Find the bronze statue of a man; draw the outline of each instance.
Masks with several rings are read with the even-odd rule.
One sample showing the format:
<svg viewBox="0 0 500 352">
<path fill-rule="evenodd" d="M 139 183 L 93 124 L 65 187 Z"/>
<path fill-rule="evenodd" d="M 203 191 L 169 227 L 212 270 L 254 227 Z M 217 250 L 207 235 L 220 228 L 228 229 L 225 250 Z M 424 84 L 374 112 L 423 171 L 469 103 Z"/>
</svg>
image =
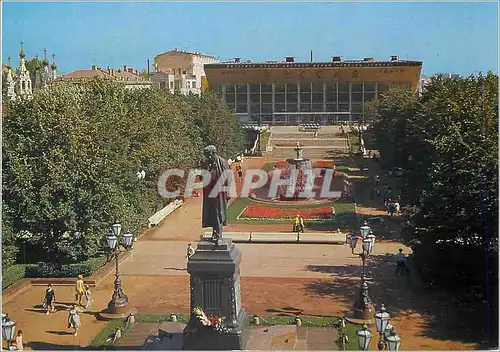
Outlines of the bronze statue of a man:
<svg viewBox="0 0 500 352">
<path fill-rule="evenodd" d="M 219 180 L 226 170 L 230 170 L 228 162 L 217 154 L 216 146 L 210 145 L 204 149 L 207 160 L 205 168 L 211 175 L 210 183 L 203 188 L 203 202 L 202 227 L 212 227 L 212 239 L 216 242 L 222 238 L 222 226 L 227 224 L 227 205 L 228 197 L 227 192 L 221 192 L 223 184 L 221 185 Z M 219 189 L 214 190 L 216 185 Z"/>
</svg>

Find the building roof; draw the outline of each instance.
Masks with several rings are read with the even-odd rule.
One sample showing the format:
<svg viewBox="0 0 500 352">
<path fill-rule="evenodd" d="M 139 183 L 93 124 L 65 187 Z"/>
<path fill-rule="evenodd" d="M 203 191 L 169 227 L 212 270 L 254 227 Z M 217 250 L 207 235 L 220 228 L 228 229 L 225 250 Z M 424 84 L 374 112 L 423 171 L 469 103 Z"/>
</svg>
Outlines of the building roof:
<svg viewBox="0 0 500 352">
<path fill-rule="evenodd" d="M 65 75 L 61 76 L 61 79 L 72 79 L 89 78 L 98 77 L 109 78 L 113 78 L 111 75 L 104 71 L 99 69 L 91 69 L 87 70 L 76 70 L 69 73 Z"/>
<path fill-rule="evenodd" d="M 213 58 L 216 59 L 218 59 L 214 56 L 206 55 L 199 52 L 191 52 L 175 49 L 169 51 L 156 55 L 155 58 L 166 54 L 175 53 L 179 53 L 189 55 L 193 55 Z"/>
<path fill-rule="evenodd" d="M 330 68 L 351 67 L 376 67 L 411 66 L 422 66 L 422 61 L 407 61 L 403 60 L 393 61 L 375 61 L 353 60 L 343 60 L 345 61 L 331 62 L 301 62 L 263 63 L 228 63 L 206 64 L 205 63 L 204 68 L 246 69 L 275 68 L 325 68 L 332 67 Z"/>
<path fill-rule="evenodd" d="M 83 79 L 88 78 L 99 77 L 117 80 L 118 81 L 147 81 L 144 77 L 131 72 L 119 70 L 113 70 L 111 73 L 107 70 L 96 67 L 92 69 L 84 70 L 76 70 L 69 73 L 60 77 L 59 80 Z"/>
</svg>

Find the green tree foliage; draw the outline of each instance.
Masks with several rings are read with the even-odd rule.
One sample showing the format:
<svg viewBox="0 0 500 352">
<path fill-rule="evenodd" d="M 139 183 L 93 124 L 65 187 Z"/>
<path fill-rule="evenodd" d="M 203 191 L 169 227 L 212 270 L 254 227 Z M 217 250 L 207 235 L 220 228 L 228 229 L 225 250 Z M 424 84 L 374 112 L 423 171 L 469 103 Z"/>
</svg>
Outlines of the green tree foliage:
<svg viewBox="0 0 500 352">
<path fill-rule="evenodd" d="M 405 241 L 412 247 L 416 260 L 428 280 L 449 288 L 463 287 L 468 291 L 476 289 L 486 297 L 496 297 L 498 249 L 498 76 L 489 73 L 485 76 L 461 78 L 433 77 L 420 98 L 408 92 L 391 91 L 373 107 L 371 121 L 375 135 L 380 144 L 382 159 L 386 159 L 387 167 L 401 166 L 405 171 L 403 178 L 403 201 L 407 206 L 407 223 L 402 234 Z"/>
<path fill-rule="evenodd" d="M 215 100 L 197 96 L 185 97 L 154 89 L 130 91 L 118 84 L 97 79 L 81 85 L 64 84 L 54 85 L 37 91 L 32 100 L 22 100 L 9 103 L 3 131 L 3 171 L 4 219 L 10 219 L 10 227 L 13 233 L 27 232 L 33 235 L 29 239 L 31 251 L 29 259 L 66 263 L 81 261 L 97 253 L 102 247 L 102 241 L 110 224 L 118 218 L 126 229 L 136 234 L 147 224 L 147 218 L 152 215 L 162 201 L 157 192 L 157 180 L 167 165 L 177 165 L 187 168 L 198 166 L 202 160 L 204 144 L 209 141 L 229 154 L 236 149 L 241 130 L 235 118 Z M 218 139 L 210 140 L 200 131 L 214 131 L 210 124 L 225 119 L 225 136 L 235 139 L 235 143 Z M 142 169 L 146 172 L 146 179 L 138 179 L 136 173 Z"/>
</svg>

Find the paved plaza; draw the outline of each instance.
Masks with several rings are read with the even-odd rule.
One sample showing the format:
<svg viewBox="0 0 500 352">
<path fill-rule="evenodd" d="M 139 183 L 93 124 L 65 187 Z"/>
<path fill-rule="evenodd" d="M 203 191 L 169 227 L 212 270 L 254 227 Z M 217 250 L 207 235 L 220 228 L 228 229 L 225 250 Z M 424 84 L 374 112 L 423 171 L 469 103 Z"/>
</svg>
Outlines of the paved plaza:
<svg viewBox="0 0 500 352">
<path fill-rule="evenodd" d="M 351 309 L 359 286 L 361 271 L 361 260 L 357 255 L 353 255 L 347 245 L 298 244 L 236 244 L 242 252 L 241 277 L 242 303 L 250 314 L 271 314 L 272 310 L 291 306 L 303 310 L 305 315 L 342 315 Z M 141 313 L 168 314 L 173 312 L 186 314 L 189 310 L 189 278 L 186 268 L 185 252 L 188 243 L 196 243 L 203 231 L 200 227 L 201 217 L 201 199 L 193 198 L 172 214 L 159 226 L 150 230 L 135 243 L 133 254 L 120 265 L 124 290 L 133 306 Z M 446 338 L 446 334 L 436 333 L 448 326 L 459 331 L 466 328 L 443 296 L 418 290 L 412 281 L 404 277 L 396 278 L 393 256 L 400 247 L 408 254 L 409 250 L 395 240 L 382 240 L 376 242 L 373 253 L 366 263 L 372 301 L 379 307 L 384 302 L 392 315 L 391 322 L 396 328 L 403 341 L 402 349 L 474 349 L 474 344 L 461 342 L 458 337 Z M 113 275 L 109 275 L 93 292 L 95 301 L 91 312 L 81 314 L 82 327 L 77 337 L 72 336 L 67 326 L 67 306 L 73 302 L 73 286 L 55 286 L 59 312 L 46 316 L 42 310 L 33 307 L 42 303 L 45 286 L 34 286 L 4 304 L 3 308 L 24 332 L 24 337 L 27 349 L 76 349 L 89 345 L 93 338 L 105 327 L 106 323 L 98 320 L 94 314 L 106 306 L 113 291 Z M 289 225 L 284 225 L 287 229 L 280 230 L 283 225 L 260 225 L 263 230 L 289 231 Z M 374 215 L 381 210 L 361 206 L 361 213 Z M 230 229 L 241 231 L 244 226 L 231 224 Z M 262 160 L 255 160 L 245 165 L 260 164 Z"/>
</svg>

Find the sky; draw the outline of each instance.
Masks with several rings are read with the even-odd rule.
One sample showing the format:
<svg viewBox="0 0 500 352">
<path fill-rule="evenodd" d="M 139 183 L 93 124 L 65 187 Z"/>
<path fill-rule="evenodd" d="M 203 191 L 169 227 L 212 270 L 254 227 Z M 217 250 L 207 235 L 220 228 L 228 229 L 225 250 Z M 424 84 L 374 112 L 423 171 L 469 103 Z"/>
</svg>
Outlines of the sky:
<svg viewBox="0 0 500 352">
<path fill-rule="evenodd" d="M 311 49 L 314 61 L 330 61 L 332 56 L 342 56 L 345 60 L 372 57 L 378 60 L 388 60 L 391 55 L 398 55 L 403 59 L 423 61 L 422 73 L 428 75 L 441 72 L 449 72 L 467 75 L 490 71 L 498 73 L 498 3 L 462 2 L 423 2 L 419 3 L 391 2 L 195 2 L 111 2 L 107 3 L 67 2 L 48 3 L 4 2 L 2 14 L 2 59 L 5 64 L 10 55 L 13 65 L 17 66 L 20 41 L 24 42 L 24 50 L 28 58 L 37 55 L 42 56 L 45 47 L 50 55 L 55 52 L 59 72 L 66 73 L 79 69 L 90 69 L 92 65 L 119 68 L 125 64 L 145 71 L 148 57 L 152 64 L 154 56 L 176 48 L 189 51 L 197 51 L 228 61 L 238 57 L 256 62 L 268 60 L 283 61 L 285 56 L 294 56 L 298 62 L 309 62 Z"/>
</svg>

